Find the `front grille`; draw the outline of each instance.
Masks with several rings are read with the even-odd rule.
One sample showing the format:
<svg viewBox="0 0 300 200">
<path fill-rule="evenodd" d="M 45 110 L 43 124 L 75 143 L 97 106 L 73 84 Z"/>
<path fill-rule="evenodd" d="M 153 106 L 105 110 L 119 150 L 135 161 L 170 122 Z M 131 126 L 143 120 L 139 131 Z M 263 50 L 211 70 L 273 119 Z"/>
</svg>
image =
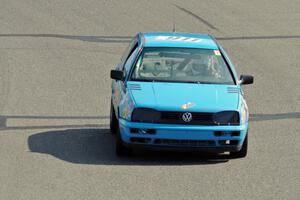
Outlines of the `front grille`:
<svg viewBox="0 0 300 200">
<path fill-rule="evenodd" d="M 224 111 L 215 113 L 201 112 L 193 112 L 171 111 L 158 111 L 153 109 L 145 108 L 135 108 L 132 114 L 132 121 L 135 122 L 151 123 L 170 124 L 174 124 L 197 125 L 202 125 L 219 126 L 221 125 L 228 126 L 226 125 L 235 126 L 240 124 L 239 112 L 235 111 Z"/>
<path fill-rule="evenodd" d="M 200 125 L 216 125 L 216 124 L 213 119 L 213 117 L 214 113 L 208 113 L 192 112 L 192 120 L 189 122 L 187 122 L 183 121 L 182 116 L 185 112 L 175 112 L 163 111 L 159 113 L 161 113 L 161 116 L 158 122 L 158 123 L 173 124 L 181 124 Z"/>
<path fill-rule="evenodd" d="M 155 139 L 154 142 L 154 144 L 160 144 L 176 146 L 185 146 L 196 147 L 200 147 L 215 146 L 215 141 L 213 140 L 187 140 L 169 139 Z"/>
</svg>

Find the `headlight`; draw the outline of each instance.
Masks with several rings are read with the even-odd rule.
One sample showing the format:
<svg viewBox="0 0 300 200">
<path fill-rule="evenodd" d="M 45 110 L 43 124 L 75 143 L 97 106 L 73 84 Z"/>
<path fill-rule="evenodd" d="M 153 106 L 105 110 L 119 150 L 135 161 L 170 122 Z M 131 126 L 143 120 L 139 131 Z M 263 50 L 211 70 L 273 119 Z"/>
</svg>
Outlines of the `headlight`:
<svg viewBox="0 0 300 200">
<path fill-rule="evenodd" d="M 129 94 L 127 92 L 126 95 L 120 103 L 120 107 L 119 105 L 120 111 L 120 117 L 126 120 L 130 120 L 130 117 L 133 110 L 135 106 L 133 101 Z"/>
<path fill-rule="evenodd" d="M 223 125 L 238 125 L 239 123 L 239 113 L 235 111 L 221 111 L 223 112 L 219 112 L 215 114 L 214 113 L 213 119 L 216 124 Z"/>
<path fill-rule="evenodd" d="M 241 123 L 244 124 L 248 121 L 249 117 L 249 114 L 247 105 L 244 99 L 243 99 L 242 114 L 242 116 Z"/>
<path fill-rule="evenodd" d="M 142 122 L 153 123 L 159 120 L 160 118 L 160 112 L 153 109 L 143 108 L 135 108 L 132 114 L 131 120 L 134 122 Z"/>
</svg>

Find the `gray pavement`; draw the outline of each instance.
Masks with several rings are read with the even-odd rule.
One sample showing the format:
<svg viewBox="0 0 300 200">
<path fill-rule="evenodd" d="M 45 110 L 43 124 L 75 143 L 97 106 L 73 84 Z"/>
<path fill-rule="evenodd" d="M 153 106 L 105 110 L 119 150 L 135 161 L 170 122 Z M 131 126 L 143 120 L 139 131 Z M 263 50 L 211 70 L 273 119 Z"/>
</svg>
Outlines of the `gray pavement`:
<svg viewBox="0 0 300 200">
<path fill-rule="evenodd" d="M 129 1 L 72 0 L 33 1 L 1 0 L 0 15 L 0 200 L 35 199 L 211 199 L 300 199 L 300 163 L 299 159 L 300 147 L 300 72 L 299 68 L 300 46 L 300 4 L 298 0 L 284 1 L 259 0 L 247 1 L 230 0 L 152 1 L 141 0 Z M 229 160 L 225 157 L 206 160 L 199 155 L 169 153 L 139 152 L 132 158 L 117 158 L 114 154 L 114 140 L 108 130 L 108 123 L 110 96 L 110 85 L 109 72 L 118 62 L 125 47 L 132 36 L 141 31 L 171 31 L 173 18 L 176 23 L 176 31 L 214 34 L 229 53 L 240 74 L 251 74 L 255 76 L 255 85 L 244 87 L 251 114 L 249 154 L 246 158 Z"/>
</svg>

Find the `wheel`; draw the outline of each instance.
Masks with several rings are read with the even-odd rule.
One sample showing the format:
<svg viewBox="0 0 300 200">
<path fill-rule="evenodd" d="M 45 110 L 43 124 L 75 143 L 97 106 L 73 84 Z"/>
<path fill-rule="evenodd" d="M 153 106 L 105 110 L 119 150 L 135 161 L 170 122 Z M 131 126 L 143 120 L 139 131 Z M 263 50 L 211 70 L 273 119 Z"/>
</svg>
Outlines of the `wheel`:
<svg viewBox="0 0 300 200">
<path fill-rule="evenodd" d="M 242 158 L 247 156 L 247 152 L 248 140 L 248 132 L 246 136 L 246 137 L 243 143 L 241 150 L 237 152 L 230 152 L 230 156 L 234 158 Z"/>
<path fill-rule="evenodd" d="M 129 156 L 132 154 L 132 149 L 128 147 L 125 146 L 123 141 L 122 141 L 120 133 L 119 128 L 117 129 L 116 138 L 116 145 L 115 147 L 116 155 L 120 157 Z"/>
<path fill-rule="evenodd" d="M 111 134 L 116 134 L 118 127 L 118 119 L 116 117 L 114 109 L 112 102 L 111 101 L 110 116 L 110 130 Z"/>
</svg>

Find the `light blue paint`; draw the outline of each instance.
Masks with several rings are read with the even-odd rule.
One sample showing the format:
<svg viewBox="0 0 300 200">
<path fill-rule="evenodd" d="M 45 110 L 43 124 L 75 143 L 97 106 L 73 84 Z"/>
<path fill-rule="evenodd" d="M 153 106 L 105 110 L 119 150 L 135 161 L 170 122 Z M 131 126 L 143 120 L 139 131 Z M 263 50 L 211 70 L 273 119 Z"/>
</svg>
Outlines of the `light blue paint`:
<svg viewBox="0 0 300 200">
<path fill-rule="evenodd" d="M 218 112 L 226 110 L 237 110 L 238 104 L 239 93 L 228 93 L 228 87 L 233 88 L 239 88 L 239 86 L 233 85 L 202 84 L 184 83 L 177 83 L 155 82 L 135 82 L 129 81 L 127 85 L 134 84 L 139 84 L 142 90 L 128 90 L 131 92 L 137 107 L 154 108 L 161 111 L 178 111 L 201 112 Z M 188 109 L 184 110 L 180 107 L 185 104 L 189 102 L 196 104 Z"/>
</svg>

